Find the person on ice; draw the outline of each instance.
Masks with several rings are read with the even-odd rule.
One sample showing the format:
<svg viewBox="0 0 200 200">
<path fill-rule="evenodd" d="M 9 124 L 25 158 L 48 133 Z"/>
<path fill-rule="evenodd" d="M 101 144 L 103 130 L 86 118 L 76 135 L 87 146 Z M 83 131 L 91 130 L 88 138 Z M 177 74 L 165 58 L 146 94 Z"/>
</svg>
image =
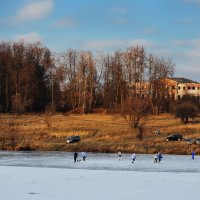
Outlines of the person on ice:
<svg viewBox="0 0 200 200">
<path fill-rule="evenodd" d="M 161 161 L 163 157 L 161 153 L 162 152 L 158 152 L 158 162 L 162 162 Z"/>
<path fill-rule="evenodd" d="M 158 163 L 158 154 L 157 151 L 154 157 L 154 163 Z"/>
<path fill-rule="evenodd" d="M 122 153 L 120 151 L 117 153 L 119 160 L 123 159 L 122 158 Z"/>
<path fill-rule="evenodd" d="M 136 158 L 136 156 L 134 152 L 132 155 L 132 163 L 134 163 Z"/>
<path fill-rule="evenodd" d="M 85 153 L 87 152 L 82 152 L 81 157 L 82 155 L 82 160 L 85 161 L 86 161 L 87 154 Z"/>
<path fill-rule="evenodd" d="M 76 151 L 74 154 L 74 163 L 78 162 L 77 161 L 78 153 Z"/>
<path fill-rule="evenodd" d="M 195 151 L 192 151 L 192 160 L 194 160 L 195 155 Z"/>
</svg>

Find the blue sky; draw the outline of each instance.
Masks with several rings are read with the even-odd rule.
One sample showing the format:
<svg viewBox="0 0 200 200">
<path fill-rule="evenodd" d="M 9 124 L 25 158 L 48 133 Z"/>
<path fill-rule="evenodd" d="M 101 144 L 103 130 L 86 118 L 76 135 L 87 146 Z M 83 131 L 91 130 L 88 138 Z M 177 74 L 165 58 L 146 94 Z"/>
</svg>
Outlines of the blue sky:
<svg viewBox="0 0 200 200">
<path fill-rule="evenodd" d="M 28 42 L 40 41 L 52 50 L 56 52 L 62 52 L 70 48 L 76 49 L 108 52 L 112 52 L 117 49 L 124 49 L 129 46 L 140 45 L 144 46 L 147 51 L 159 56 L 172 59 L 176 64 L 176 71 L 175 75 L 193 79 L 200 82 L 200 22 L 200 0 L 5 0 L 0 0 L 1 4 L 0 9 L 0 41 L 15 41 L 24 40 Z"/>
</svg>

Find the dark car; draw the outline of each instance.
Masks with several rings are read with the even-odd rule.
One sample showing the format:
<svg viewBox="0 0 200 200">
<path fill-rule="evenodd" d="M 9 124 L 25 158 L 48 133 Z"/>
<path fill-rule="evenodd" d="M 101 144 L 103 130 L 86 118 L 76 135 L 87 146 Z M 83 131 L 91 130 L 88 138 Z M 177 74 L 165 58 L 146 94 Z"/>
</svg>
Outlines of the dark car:
<svg viewBox="0 0 200 200">
<path fill-rule="evenodd" d="M 79 137 L 81 136 L 68 136 L 70 137 L 66 137 L 66 142 L 67 144 L 72 143 L 79 142 L 81 138 Z"/>
<path fill-rule="evenodd" d="M 194 144 L 194 140 L 192 139 L 186 138 L 188 139 L 183 139 L 184 143 L 185 141 L 186 143 L 192 145 L 190 144 Z"/>
<path fill-rule="evenodd" d="M 166 141 L 181 141 L 183 138 L 181 134 L 173 134 L 171 135 L 170 135 L 166 137 Z"/>
<path fill-rule="evenodd" d="M 195 145 L 196 144 L 200 144 L 200 138 L 198 138 L 194 140 Z"/>
</svg>

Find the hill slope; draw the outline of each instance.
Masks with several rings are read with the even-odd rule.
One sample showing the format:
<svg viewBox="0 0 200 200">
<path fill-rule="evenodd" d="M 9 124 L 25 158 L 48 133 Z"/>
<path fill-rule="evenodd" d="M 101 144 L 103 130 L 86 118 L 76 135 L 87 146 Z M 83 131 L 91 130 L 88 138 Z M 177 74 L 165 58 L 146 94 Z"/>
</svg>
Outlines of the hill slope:
<svg viewBox="0 0 200 200">
<path fill-rule="evenodd" d="M 167 135 L 175 133 L 181 133 L 186 138 L 196 138 L 200 137 L 200 123 L 198 123 L 198 119 L 187 125 L 183 124 L 171 114 L 164 114 L 157 116 L 152 116 L 148 118 L 144 126 L 143 133 L 144 131 L 144 139 L 139 141 L 136 137 L 136 131 L 129 128 L 129 127 L 123 118 L 119 115 L 97 114 L 79 115 L 69 114 L 57 114 L 53 115 L 37 114 L 14 115 L 10 114 L 0 114 L 0 149 L 9 150 L 37 150 L 70 151 L 80 151 L 103 152 L 115 152 L 119 151 L 126 152 L 149 153 L 153 153 L 157 150 L 161 150 L 163 153 L 176 154 L 190 154 L 192 149 L 199 153 L 200 153 L 200 145 L 189 145 L 182 141 L 178 142 L 167 142 L 164 140 Z M 80 142 L 72 144 L 66 144 L 64 137 L 78 134 L 81 138 Z M 155 135 L 155 130 L 160 129 L 162 133 L 159 135 Z"/>
</svg>

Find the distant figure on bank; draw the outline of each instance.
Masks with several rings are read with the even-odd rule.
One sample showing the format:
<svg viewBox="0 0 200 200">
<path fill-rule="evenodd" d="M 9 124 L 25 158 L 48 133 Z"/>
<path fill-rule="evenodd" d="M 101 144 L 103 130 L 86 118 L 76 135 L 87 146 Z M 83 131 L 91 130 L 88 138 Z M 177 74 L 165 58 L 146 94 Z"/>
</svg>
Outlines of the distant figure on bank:
<svg viewBox="0 0 200 200">
<path fill-rule="evenodd" d="M 192 159 L 194 160 L 195 155 L 195 151 L 192 151 Z"/>
<path fill-rule="evenodd" d="M 81 157 L 82 155 L 82 160 L 85 161 L 86 161 L 87 154 L 85 153 L 87 152 L 82 152 Z"/>
<path fill-rule="evenodd" d="M 119 160 L 123 159 L 122 158 L 122 153 L 120 151 L 117 153 Z"/>
<path fill-rule="evenodd" d="M 136 158 L 136 156 L 134 152 L 132 155 L 132 163 L 134 163 Z"/>
<path fill-rule="evenodd" d="M 160 135 L 160 130 L 158 128 L 155 132 L 156 135 Z"/>
<path fill-rule="evenodd" d="M 161 161 L 163 157 L 161 153 L 162 152 L 158 152 L 158 162 L 162 162 Z"/>
<path fill-rule="evenodd" d="M 74 163 L 78 162 L 77 161 L 78 153 L 76 151 L 74 154 Z"/>
<path fill-rule="evenodd" d="M 158 154 L 157 151 L 154 157 L 154 163 L 158 163 Z"/>
</svg>

